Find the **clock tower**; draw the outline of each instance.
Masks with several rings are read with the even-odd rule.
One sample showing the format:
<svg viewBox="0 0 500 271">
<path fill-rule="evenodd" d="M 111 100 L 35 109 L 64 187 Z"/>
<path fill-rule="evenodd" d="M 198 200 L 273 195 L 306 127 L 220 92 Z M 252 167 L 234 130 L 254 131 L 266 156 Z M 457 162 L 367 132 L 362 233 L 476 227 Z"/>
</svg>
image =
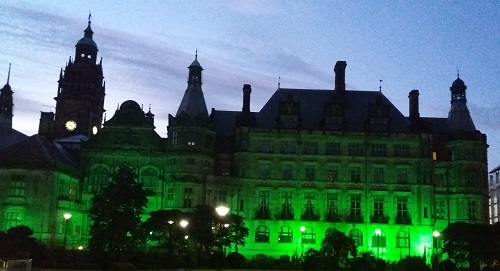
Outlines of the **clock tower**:
<svg viewBox="0 0 500 271">
<path fill-rule="evenodd" d="M 84 32 L 84 37 L 77 41 L 74 59 L 70 58 L 64 70 L 61 70 L 58 82 L 58 90 L 57 95 L 54 99 L 56 100 L 56 110 L 53 128 L 51 135 L 53 139 L 76 135 L 83 135 L 89 137 L 100 130 L 104 111 L 105 83 L 103 80 L 102 59 L 97 64 L 97 56 L 98 48 L 93 39 L 93 32 L 91 28 L 91 16 L 89 15 L 88 25 Z"/>
</svg>

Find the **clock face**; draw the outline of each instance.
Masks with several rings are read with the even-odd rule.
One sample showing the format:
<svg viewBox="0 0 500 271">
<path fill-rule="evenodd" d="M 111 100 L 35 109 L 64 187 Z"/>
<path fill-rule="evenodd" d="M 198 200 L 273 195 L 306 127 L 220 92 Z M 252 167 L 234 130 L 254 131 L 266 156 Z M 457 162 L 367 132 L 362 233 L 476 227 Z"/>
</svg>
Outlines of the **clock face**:
<svg viewBox="0 0 500 271">
<path fill-rule="evenodd" d="M 73 120 L 70 120 L 66 122 L 65 125 L 66 130 L 70 131 L 74 131 L 76 128 L 77 127 L 77 123 Z"/>
<path fill-rule="evenodd" d="M 98 131 L 98 130 L 97 126 L 93 126 L 92 129 L 92 133 L 95 135 Z"/>
</svg>

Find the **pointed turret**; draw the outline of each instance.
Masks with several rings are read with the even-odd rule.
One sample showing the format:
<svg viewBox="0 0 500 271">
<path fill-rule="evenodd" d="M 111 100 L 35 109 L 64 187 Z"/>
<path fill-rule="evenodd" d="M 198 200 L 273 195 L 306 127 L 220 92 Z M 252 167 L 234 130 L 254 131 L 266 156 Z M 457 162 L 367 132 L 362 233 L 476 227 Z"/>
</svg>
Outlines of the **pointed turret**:
<svg viewBox="0 0 500 271">
<path fill-rule="evenodd" d="M 476 131 L 476 129 L 469 112 L 466 102 L 466 86 L 463 80 L 457 74 L 457 79 L 453 82 L 450 88 L 451 94 L 451 107 L 448 115 L 447 124 L 447 128 L 448 132 L 452 133 L 460 131 L 470 132 L 472 131 Z"/>
<path fill-rule="evenodd" d="M 3 88 L 1 89 L 0 90 L 0 126 L 11 129 L 12 127 L 13 105 L 13 93 L 11 87 L 9 83 L 10 79 L 11 64 L 9 64 L 9 68 L 8 72 L 7 81 Z"/>
<path fill-rule="evenodd" d="M 93 32 L 91 28 L 91 14 L 89 14 L 88 22 L 88 26 L 84 31 L 84 37 L 79 40 L 75 46 L 76 47 L 75 60 L 77 62 L 82 60 L 91 62 L 95 64 L 97 55 L 98 49 L 97 45 L 93 39 Z"/>
<path fill-rule="evenodd" d="M 189 70 L 188 81 L 188 85 L 178 110 L 176 114 L 176 117 L 184 113 L 193 118 L 200 116 L 208 118 L 208 112 L 202 90 L 202 71 L 203 69 L 197 59 L 197 54 L 196 52 L 195 59 L 188 68 Z"/>
</svg>

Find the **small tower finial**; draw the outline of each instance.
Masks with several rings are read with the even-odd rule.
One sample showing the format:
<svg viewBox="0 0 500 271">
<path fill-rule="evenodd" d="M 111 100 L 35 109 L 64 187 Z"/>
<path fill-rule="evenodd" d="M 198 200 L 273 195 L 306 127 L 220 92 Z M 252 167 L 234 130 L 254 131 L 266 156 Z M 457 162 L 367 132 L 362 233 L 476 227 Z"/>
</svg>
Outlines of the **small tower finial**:
<svg viewBox="0 0 500 271">
<path fill-rule="evenodd" d="M 280 77 L 279 75 L 278 82 L 278 89 L 280 89 Z"/>
<path fill-rule="evenodd" d="M 89 11 L 88 21 L 89 25 L 91 22 L 91 18 L 92 18 L 90 9 Z"/>
<path fill-rule="evenodd" d="M 459 69 L 457 69 L 457 78 L 461 78 L 458 76 L 460 76 L 459 71 Z"/>
<path fill-rule="evenodd" d="M 381 78 L 379 81 L 379 92 L 382 92 L 382 84 L 383 80 Z"/>
<path fill-rule="evenodd" d="M 7 81 L 7 86 L 9 84 L 10 78 L 11 67 L 11 63 L 9 63 L 9 67 Z"/>
<path fill-rule="evenodd" d="M 195 60 L 197 60 L 197 50 L 196 48 L 195 55 Z"/>
</svg>

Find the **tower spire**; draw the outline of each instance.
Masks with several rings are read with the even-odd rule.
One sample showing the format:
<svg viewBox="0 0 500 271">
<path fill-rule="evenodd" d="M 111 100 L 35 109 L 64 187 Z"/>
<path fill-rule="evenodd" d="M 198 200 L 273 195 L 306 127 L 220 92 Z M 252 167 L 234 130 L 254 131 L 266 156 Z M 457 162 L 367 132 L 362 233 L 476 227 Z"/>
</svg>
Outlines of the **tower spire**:
<svg viewBox="0 0 500 271">
<path fill-rule="evenodd" d="M 9 63 L 8 75 L 7 80 L 7 85 L 9 85 L 10 77 L 11 67 L 11 63 Z"/>
</svg>

